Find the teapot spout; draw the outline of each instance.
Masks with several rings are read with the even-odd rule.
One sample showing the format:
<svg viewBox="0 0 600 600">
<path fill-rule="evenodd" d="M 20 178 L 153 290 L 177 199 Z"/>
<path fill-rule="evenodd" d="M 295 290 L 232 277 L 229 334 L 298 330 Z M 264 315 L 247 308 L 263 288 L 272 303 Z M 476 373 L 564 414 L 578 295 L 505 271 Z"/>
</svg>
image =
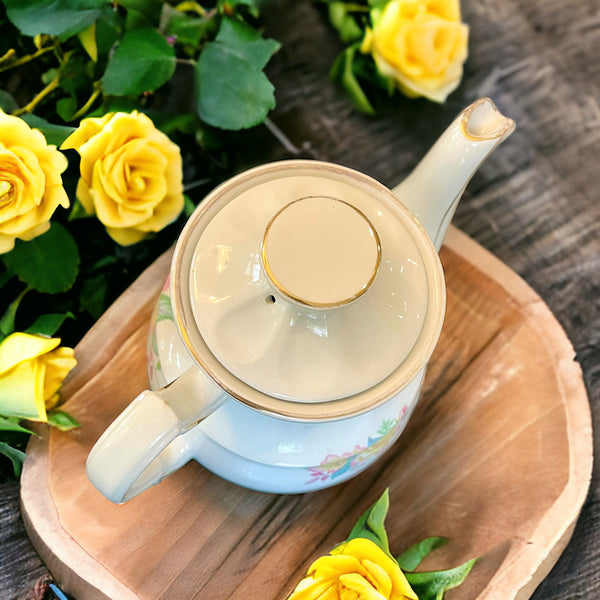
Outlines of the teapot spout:
<svg viewBox="0 0 600 600">
<path fill-rule="evenodd" d="M 392 190 L 399 200 L 413 212 L 428 234 L 437 250 L 441 247 L 447 229 L 464 190 L 473 175 L 492 150 L 511 134 L 515 127 L 514 121 L 502 115 L 489 98 L 481 98 L 462 111 L 436 142 L 410 175 L 399 185 Z"/>
</svg>

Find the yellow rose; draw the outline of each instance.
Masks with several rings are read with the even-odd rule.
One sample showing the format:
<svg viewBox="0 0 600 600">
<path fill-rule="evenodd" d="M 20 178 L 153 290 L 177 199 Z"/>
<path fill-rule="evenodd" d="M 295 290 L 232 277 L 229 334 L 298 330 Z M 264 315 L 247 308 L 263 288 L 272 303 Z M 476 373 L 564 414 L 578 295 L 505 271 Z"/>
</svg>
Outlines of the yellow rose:
<svg viewBox="0 0 600 600">
<path fill-rule="evenodd" d="M 48 145 L 44 136 L 39 130 L 31 129 L 22 119 L 5 113 L 0 108 L 0 254 L 8 252 L 14 247 L 15 239 L 30 240 L 40 235 L 48 230 L 51 217 L 58 206 L 69 207 L 69 201 L 62 184 L 61 173 L 67 168 L 68 160 L 52 145 Z"/>
<path fill-rule="evenodd" d="M 374 9 L 371 13 L 373 28 L 367 31 L 361 47 L 363 52 L 372 54 L 378 69 L 384 76 L 394 79 L 402 92 L 411 97 L 423 96 L 437 102 L 444 102 L 448 95 L 459 85 L 463 72 L 463 64 L 468 54 L 468 26 L 461 22 L 459 0 L 392 0 L 382 9 Z"/>
<path fill-rule="evenodd" d="M 61 340 L 57 338 L 50 338 L 18 332 L 7 336 L 0 344 L 0 414 L 32 420 L 46 422 L 47 418 L 46 410 L 51 408 L 58 402 L 58 391 L 65 377 L 76 364 L 73 349 L 59 346 Z"/>
<path fill-rule="evenodd" d="M 131 114 L 125 113 L 110 113 L 101 118 L 88 118 L 83 120 L 77 130 L 66 139 L 61 148 L 75 148 L 80 155 L 80 178 L 77 188 L 77 197 L 88 213 L 97 215 L 111 237 L 120 245 L 129 245 L 140 241 L 151 232 L 157 232 L 176 219 L 183 209 L 182 163 L 179 147 L 155 127 L 150 118 L 134 110 Z"/>
<path fill-rule="evenodd" d="M 419 600 L 413 591 L 397 563 L 384 552 L 372 541 L 362 538 L 355 538 L 331 550 L 330 555 L 321 557 L 310 566 L 306 577 L 302 579 L 288 600 Z"/>
</svg>

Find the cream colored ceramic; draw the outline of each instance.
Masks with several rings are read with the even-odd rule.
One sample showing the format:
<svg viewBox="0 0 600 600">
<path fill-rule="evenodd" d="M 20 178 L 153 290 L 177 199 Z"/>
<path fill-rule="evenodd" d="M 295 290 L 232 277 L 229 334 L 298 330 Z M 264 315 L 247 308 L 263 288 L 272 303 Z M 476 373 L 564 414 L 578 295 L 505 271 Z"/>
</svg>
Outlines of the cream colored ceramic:
<svg viewBox="0 0 600 600">
<path fill-rule="evenodd" d="M 513 122 L 500 114 L 489 99 L 481 99 L 460 114 L 408 178 L 392 191 L 364 174 L 338 165 L 314 161 L 283 161 L 258 167 L 231 179 L 208 194 L 190 218 L 177 242 L 170 274 L 152 319 L 148 350 L 150 389 L 140 394 L 99 439 L 87 459 L 87 473 L 93 483 L 109 500 L 122 503 L 193 459 L 224 478 L 261 491 L 292 493 L 321 489 L 355 475 L 379 457 L 400 435 L 417 401 L 425 369 L 441 330 L 445 307 L 444 277 L 437 253 L 463 189 L 481 162 L 514 128 Z"/>
</svg>

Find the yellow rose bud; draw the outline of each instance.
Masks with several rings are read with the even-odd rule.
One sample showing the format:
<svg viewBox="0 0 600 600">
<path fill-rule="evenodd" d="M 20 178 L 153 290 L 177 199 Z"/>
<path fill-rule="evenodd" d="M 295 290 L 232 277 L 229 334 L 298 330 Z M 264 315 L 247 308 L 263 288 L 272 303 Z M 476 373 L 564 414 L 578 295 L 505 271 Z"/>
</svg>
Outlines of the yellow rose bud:
<svg viewBox="0 0 600 600">
<path fill-rule="evenodd" d="M 355 538 L 338 546 L 327 556 L 320 557 L 309 567 L 306 578 L 302 579 L 288 600 L 318 600 L 322 599 L 333 600 L 419 600 L 413 591 L 397 563 L 373 542 L 363 538 Z"/>
<path fill-rule="evenodd" d="M 463 72 L 463 64 L 468 54 L 468 26 L 461 22 L 459 0 L 392 0 L 382 9 L 374 9 L 371 14 L 374 29 L 367 31 L 360 50 L 372 54 L 378 69 L 384 76 L 394 79 L 402 92 L 411 97 L 423 96 L 437 102 L 444 102 L 448 95 L 459 86 Z"/>
<path fill-rule="evenodd" d="M 46 409 L 52 408 L 58 402 L 58 391 L 65 377 L 76 364 L 73 349 L 59 346 L 61 339 L 39 336 L 18 332 L 10 335 L 0 343 L 0 414 L 32 420 L 46 422 L 47 418 Z"/>
<path fill-rule="evenodd" d="M 83 120 L 77 130 L 66 139 L 61 148 L 75 148 L 81 156 L 80 177 L 77 188 L 77 197 L 88 213 L 97 215 L 111 237 L 120 245 L 129 245 L 140 241 L 151 232 L 157 232 L 176 219 L 183 209 L 182 161 L 179 147 L 155 127 L 150 117 L 135 111 L 131 113 L 110 113 L 101 118 L 88 118 Z"/>
<path fill-rule="evenodd" d="M 39 130 L 32 129 L 22 119 L 5 113 L 0 108 L 0 254 L 8 252 L 14 247 L 15 239 L 30 240 L 48 230 L 51 217 L 58 206 L 69 207 L 69 201 L 62 184 L 61 174 L 67 168 L 68 162 L 65 156 L 52 145 L 48 145 L 44 136 Z"/>
</svg>

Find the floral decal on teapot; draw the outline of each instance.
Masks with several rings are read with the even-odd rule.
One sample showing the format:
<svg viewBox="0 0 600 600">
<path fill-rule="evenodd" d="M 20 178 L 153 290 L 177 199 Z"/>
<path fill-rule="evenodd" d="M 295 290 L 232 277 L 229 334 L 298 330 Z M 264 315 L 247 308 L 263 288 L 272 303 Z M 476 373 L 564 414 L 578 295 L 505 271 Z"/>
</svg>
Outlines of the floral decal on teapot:
<svg viewBox="0 0 600 600">
<path fill-rule="evenodd" d="M 400 431 L 404 424 L 403 418 L 407 411 L 407 406 L 404 406 L 398 418 L 385 419 L 378 428 L 376 437 L 369 437 L 365 446 L 358 444 L 352 449 L 339 455 L 330 454 L 316 467 L 309 467 L 310 478 L 305 483 L 309 485 L 320 481 L 333 480 L 364 464 L 386 449 L 389 444 Z"/>
<path fill-rule="evenodd" d="M 157 327 L 156 326 L 158 322 L 165 320 L 174 322 L 174 318 L 169 293 L 170 277 L 167 277 L 152 315 L 151 322 L 151 331 L 148 342 L 147 349 L 147 364 L 149 380 L 155 382 L 156 373 L 162 370 L 158 349 Z"/>
</svg>

